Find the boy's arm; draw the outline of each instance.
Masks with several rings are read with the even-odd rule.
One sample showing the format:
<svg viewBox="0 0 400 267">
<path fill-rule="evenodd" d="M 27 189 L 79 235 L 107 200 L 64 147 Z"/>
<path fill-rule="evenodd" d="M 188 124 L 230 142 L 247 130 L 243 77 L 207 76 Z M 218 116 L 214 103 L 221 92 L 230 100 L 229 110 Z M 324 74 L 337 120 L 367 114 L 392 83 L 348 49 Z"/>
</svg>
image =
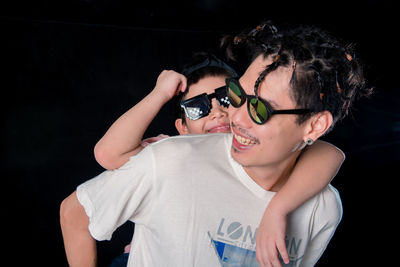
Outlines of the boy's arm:
<svg viewBox="0 0 400 267">
<path fill-rule="evenodd" d="M 286 222 L 286 216 L 316 194 L 326 187 L 337 173 L 344 160 L 344 153 L 333 145 L 323 141 L 316 141 L 314 145 L 310 146 L 301 156 L 287 182 L 272 199 L 265 212 L 261 222 L 257 233 L 256 244 L 257 259 L 259 260 L 261 266 L 281 266 L 278 259 L 278 251 L 285 263 L 288 263 L 289 259 L 285 244 Z"/>
<path fill-rule="evenodd" d="M 182 75 L 174 71 L 168 70 L 164 70 L 159 76 L 155 88 L 147 96 L 116 120 L 101 139 L 99 140 L 94 149 L 95 158 L 100 165 L 107 169 L 114 169 L 118 168 L 128 161 L 130 157 L 140 152 L 144 148 L 140 145 L 143 137 L 144 133 L 163 105 L 171 99 L 176 94 L 186 89 L 186 78 Z"/>
<path fill-rule="evenodd" d="M 83 207 L 79 202 L 75 191 L 61 203 L 60 210 L 60 221 L 66 254 L 69 266 L 74 267 L 93 267 L 97 265 L 97 259 L 96 242 L 92 237 L 88 229 L 89 219 L 85 212 Z"/>
</svg>

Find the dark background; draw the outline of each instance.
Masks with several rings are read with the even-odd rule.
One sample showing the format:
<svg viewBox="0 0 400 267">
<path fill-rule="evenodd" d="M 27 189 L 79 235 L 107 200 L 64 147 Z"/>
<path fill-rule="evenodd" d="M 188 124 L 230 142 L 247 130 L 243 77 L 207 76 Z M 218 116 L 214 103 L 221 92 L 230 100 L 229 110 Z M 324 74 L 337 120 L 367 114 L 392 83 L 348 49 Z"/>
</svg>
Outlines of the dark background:
<svg viewBox="0 0 400 267">
<path fill-rule="evenodd" d="M 0 6 L 1 113 L 2 227 L 4 233 L 2 240 L 7 253 L 3 253 L 3 261 L 12 262 L 11 266 L 67 266 L 59 223 L 59 203 L 81 183 L 102 171 L 93 156 L 93 146 L 115 119 L 145 96 L 153 87 L 161 69 L 180 69 L 190 58 L 192 52 L 202 50 L 218 52 L 218 39 L 224 34 L 255 26 L 265 17 L 279 23 L 304 23 L 318 25 L 351 42 L 356 43 L 360 56 L 366 64 L 367 78 L 376 91 L 373 97 L 358 102 L 350 116 L 338 125 L 325 139 L 343 149 L 347 157 L 342 169 L 332 183 L 340 191 L 344 208 L 343 220 L 317 266 L 377 266 L 396 265 L 398 256 L 395 250 L 398 238 L 396 219 L 398 211 L 397 186 L 400 144 L 399 139 L 400 125 L 398 71 L 398 21 L 394 1 L 252 1 L 225 0 L 159 1 L 88 0 L 26 1 L 3 1 Z M 105 266 L 122 251 L 124 246 L 130 241 L 133 224 L 128 223 L 115 233 L 112 241 L 99 242 L 99 266 Z M 162 133 L 175 135 L 173 104 L 168 104 L 146 132 L 146 137 Z"/>
</svg>

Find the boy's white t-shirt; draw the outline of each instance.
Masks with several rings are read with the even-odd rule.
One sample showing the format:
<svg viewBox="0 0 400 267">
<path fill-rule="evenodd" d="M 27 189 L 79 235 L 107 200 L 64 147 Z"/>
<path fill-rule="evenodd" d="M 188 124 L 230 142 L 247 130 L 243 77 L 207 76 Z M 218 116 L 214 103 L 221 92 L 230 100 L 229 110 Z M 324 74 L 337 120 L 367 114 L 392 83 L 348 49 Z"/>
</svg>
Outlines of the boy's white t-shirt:
<svg viewBox="0 0 400 267">
<path fill-rule="evenodd" d="M 230 134 L 212 134 L 199 136 L 181 136 L 165 139 L 147 147 L 118 170 L 106 171 L 79 186 L 77 190 L 77 195 L 90 220 L 89 229 L 93 237 L 98 240 L 110 240 L 114 230 L 128 220 L 135 222 L 135 231 L 128 266 L 247 266 L 259 266 L 255 255 L 256 233 L 266 207 L 275 193 L 264 190 L 249 177 L 241 166 L 231 158 L 230 151 L 232 138 Z M 342 213 L 341 202 L 337 191 L 330 184 L 320 193 L 297 209 L 288 217 L 286 242 L 290 260 L 289 266 L 313 266 L 321 256 L 341 219 Z"/>
</svg>

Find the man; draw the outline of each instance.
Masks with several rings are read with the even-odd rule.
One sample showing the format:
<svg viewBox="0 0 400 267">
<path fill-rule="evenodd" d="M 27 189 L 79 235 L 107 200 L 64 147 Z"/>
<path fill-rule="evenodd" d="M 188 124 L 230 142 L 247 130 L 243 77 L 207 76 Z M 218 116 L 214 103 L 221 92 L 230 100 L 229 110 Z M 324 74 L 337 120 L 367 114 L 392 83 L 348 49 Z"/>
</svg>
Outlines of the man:
<svg viewBox="0 0 400 267">
<path fill-rule="evenodd" d="M 235 39 L 236 44 L 243 38 L 256 44 L 252 49 L 255 58 L 240 80 L 227 79 L 227 89 L 230 102 L 229 115 L 232 133 L 201 136 L 183 136 L 170 138 L 149 146 L 118 170 L 105 172 L 83 184 L 61 204 L 61 222 L 67 256 L 71 266 L 94 266 L 96 262 L 96 250 L 94 238 L 98 240 L 110 239 L 113 231 L 127 220 L 135 221 L 135 234 L 132 248 L 134 255 L 129 260 L 128 266 L 258 266 L 255 254 L 255 243 L 258 224 L 269 201 L 284 185 L 303 149 L 331 129 L 334 123 L 345 115 L 354 97 L 364 89 L 364 82 L 358 68 L 349 51 L 328 35 L 314 28 L 299 28 L 279 34 L 266 32 L 269 26 L 265 23 L 246 35 Z M 340 199 L 335 189 L 329 185 L 319 194 L 291 213 L 287 222 L 287 246 L 290 258 L 289 266 L 313 266 L 322 254 L 340 221 L 342 213 Z M 265 263 L 260 260 L 261 266 L 279 266 L 281 263 Z"/>
</svg>

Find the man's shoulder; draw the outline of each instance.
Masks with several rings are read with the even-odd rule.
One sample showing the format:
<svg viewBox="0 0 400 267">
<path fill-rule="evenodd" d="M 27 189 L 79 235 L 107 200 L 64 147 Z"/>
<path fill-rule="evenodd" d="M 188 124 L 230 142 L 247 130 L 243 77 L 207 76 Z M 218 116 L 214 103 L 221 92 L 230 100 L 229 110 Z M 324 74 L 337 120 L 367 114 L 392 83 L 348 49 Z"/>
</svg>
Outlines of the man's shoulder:
<svg viewBox="0 0 400 267">
<path fill-rule="evenodd" d="M 208 160 L 212 160 L 226 158 L 227 154 L 230 134 L 221 134 L 218 133 L 214 134 L 192 135 L 173 136 L 151 144 L 146 147 L 143 152 L 146 150 L 148 155 L 152 155 L 153 161 L 160 163 L 165 163 L 174 164 L 180 162 L 186 162 L 190 160 L 198 163 L 200 160 L 203 164 Z"/>
<path fill-rule="evenodd" d="M 318 217 L 323 218 L 334 223 L 338 223 L 341 220 L 343 212 L 341 199 L 338 190 L 330 184 L 324 188 L 315 198 L 314 196 L 315 204 L 315 212 Z"/>
<path fill-rule="evenodd" d="M 232 135 L 229 133 L 215 133 L 211 134 L 189 134 L 173 136 L 170 137 L 162 140 L 165 140 L 163 141 L 172 140 L 176 142 L 194 142 L 198 141 L 199 142 L 203 142 L 209 140 L 217 140 L 226 138 L 226 137 Z"/>
<path fill-rule="evenodd" d="M 296 219 L 301 220 L 306 218 L 310 219 L 313 218 L 314 223 L 320 225 L 337 225 L 340 221 L 342 217 L 342 205 L 339 193 L 332 185 L 328 185 L 316 195 L 310 199 L 296 210 L 293 215 Z"/>
<path fill-rule="evenodd" d="M 167 138 L 161 140 L 151 145 L 152 148 L 156 150 L 170 149 L 174 149 L 170 153 L 176 149 L 194 148 L 200 150 L 206 150 L 208 149 L 226 145 L 231 135 L 224 133 L 217 133 L 215 134 L 210 134 L 188 135 L 184 135 L 174 136 Z"/>
<path fill-rule="evenodd" d="M 321 200 L 319 200 L 325 202 L 329 205 L 341 208 L 342 206 L 340 195 L 337 189 L 330 184 L 329 185 L 325 187 L 325 188 L 320 194 Z"/>
</svg>

